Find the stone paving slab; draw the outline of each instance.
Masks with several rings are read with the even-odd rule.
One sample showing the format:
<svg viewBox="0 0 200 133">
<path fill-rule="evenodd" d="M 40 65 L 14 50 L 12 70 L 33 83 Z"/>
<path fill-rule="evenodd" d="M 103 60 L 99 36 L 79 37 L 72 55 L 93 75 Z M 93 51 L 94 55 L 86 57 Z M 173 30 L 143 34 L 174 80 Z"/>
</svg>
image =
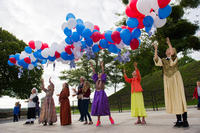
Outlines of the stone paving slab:
<svg viewBox="0 0 200 133">
<path fill-rule="evenodd" d="M 164 111 L 147 111 L 148 117 L 146 118 L 147 124 L 146 126 L 138 125 L 133 125 L 137 118 L 133 118 L 130 116 L 130 112 L 120 113 L 112 113 L 112 115 L 114 119 L 116 124 L 115 125 L 111 125 L 107 116 L 101 118 L 103 119 L 101 120 L 102 124 L 100 127 L 96 127 L 95 124 L 97 119 L 96 117 L 92 117 L 94 122 L 94 125 L 83 125 L 83 123 L 77 121 L 79 117 L 79 115 L 72 115 L 72 120 L 73 124 L 68 126 L 60 126 L 60 122 L 59 121 L 55 124 L 52 126 L 43 126 L 38 124 L 37 122 L 33 125 L 24 125 L 22 124 L 26 121 L 21 121 L 16 123 L 10 122 L 12 123 L 8 123 L 0 124 L 0 133 L 200 133 L 200 111 L 195 108 L 188 110 L 188 120 L 190 124 L 190 128 L 186 129 L 180 128 L 173 128 L 173 123 L 176 119 L 175 115 L 168 114 Z"/>
</svg>

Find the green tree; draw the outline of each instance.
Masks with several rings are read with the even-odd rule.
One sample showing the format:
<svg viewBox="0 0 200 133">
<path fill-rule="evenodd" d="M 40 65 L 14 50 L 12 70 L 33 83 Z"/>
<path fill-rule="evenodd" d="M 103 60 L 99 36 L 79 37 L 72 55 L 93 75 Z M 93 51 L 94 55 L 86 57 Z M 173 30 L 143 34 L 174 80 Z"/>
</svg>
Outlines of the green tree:
<svg viewBox="0 0 200 133">
<path fill-rule="evenodd" d="M 41 70 L 35 69 L 31 71 L 25 70 L 24 71 L 21 78 L 18 78 L 18 71 L 19 73 L 18 67 L 14 66 L 10 66 L 7 64 L 8 58 L 9 60 L 9 55 L 13 54 L 18 53 L 24 50 L 24 47 L 27 45 L 21 40 L 19 40 L 13 35 L 7 31 L 0 28 L 0 96 L 7 95 L 13 97 L 24 99 L 28 98 L 30 94 L 31 89 L 34 87 L 38 88 L 38 89 L 40 93 L 40 86 L 39 88 L 40 83 L 40 79 L 43 72 L 42 68 Z"/>
</svg>

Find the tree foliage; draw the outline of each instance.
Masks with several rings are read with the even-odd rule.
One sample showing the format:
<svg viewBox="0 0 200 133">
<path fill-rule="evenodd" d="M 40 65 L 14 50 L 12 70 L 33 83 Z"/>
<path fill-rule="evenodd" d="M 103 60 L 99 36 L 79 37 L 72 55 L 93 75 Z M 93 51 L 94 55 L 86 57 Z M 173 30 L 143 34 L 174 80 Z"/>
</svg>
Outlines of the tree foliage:
<svg viewBox="0 0 200 133">
<path fill-rule="evenodd" d="M 0 28 L 0 96 L 7 95 L 13 97 L 21 98 L 22 99 L 27 99 L 30 94 L 31 89 L 34 87 L 38 88 L 39 92 L 40 90 L 39 86 L 40 84 L 40 79 L 43 72 L 42 70 L 37 70 L 35 69 L 31 71 L 25 70 L 23 70 L 23 74 L 22 74 L 21 78 L 18 78 L 19 69 L 15 66 L 9 66 L 7 63 L 9 56 L 9 55 L 17 53 L 19 53 L 25 49 L 23 48 L 27 45 L 21 40 L 18 40 L 17 38 L 7 31 Z"/>
</svg>

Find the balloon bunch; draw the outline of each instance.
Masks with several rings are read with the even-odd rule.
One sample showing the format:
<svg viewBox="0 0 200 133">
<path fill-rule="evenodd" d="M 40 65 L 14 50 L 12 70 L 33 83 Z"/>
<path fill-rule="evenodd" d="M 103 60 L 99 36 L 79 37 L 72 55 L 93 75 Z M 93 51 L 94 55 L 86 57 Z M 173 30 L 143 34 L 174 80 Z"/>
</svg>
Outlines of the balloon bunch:
<svg viewBox="0 0 200 133">
<path fill-rule="evenodd" d="M 170 0 L 131 0 L 127 7 L 125 11 L 128 18 L 126 21 L 127 26 L 122 26 L 115 29 L 114 31 L 108 30 L 103 33 L 100 32 L 99 26 L 95 25 L 90 22 L 81 20 L 76 18 L 73 13 L 68 13 L 66 17 L 66 22 L 63 23 L 61 27 L 63 31 L 66 36 L 65 40 L 61 44 L 53 43 L 50 48 L 47 43 L 43 43 L 40 41 L 30 41 L 28 46 L 26 46 L 23 52 L 14 55 L 10 55 L 8 63 L 11 66 L 15 65 L 31 70 L 35 67 L 37 67 L 48 62 L 60 61 L 64 63 L 69 62 L 71 68 L 75 67 L 75 62 L 82 57 L 84 53 L 86 54 L 88 59 L 94 58 L 96 53 L 97 53 L 102 49 L 108 49 L 109 52 L 119 55 L 115 60 L 119 60 L 121 62 L 126 62 L 130 60 L 128 52 L 121 56 L 121 50 L 125 47 L 129 47 L 133 50 L 137 49 L 140 45 L 141 29 L 145 28 L 145 30 L 149 35 L 154 34 L 155 29 L 164 26 L 166 22 L 166 19 L 170 14 L 172 10 L 169 4 Z"/>
</svg>

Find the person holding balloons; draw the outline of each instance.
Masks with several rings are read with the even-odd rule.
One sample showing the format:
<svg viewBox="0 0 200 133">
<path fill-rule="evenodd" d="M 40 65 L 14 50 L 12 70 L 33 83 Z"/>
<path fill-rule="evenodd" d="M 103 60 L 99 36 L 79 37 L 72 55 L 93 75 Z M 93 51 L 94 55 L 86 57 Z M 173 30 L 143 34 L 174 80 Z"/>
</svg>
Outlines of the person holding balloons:
<svg viewBox="0 0 200 133">
<path fill-rule="evenodd" d="M 138 119 L 136 123 L 135 121 L 136 126 L 138 124 L 144 124 L 142 125 L 146 124 L 145 117 L 147 116 L 146 111 L 144 105 L 144 101 L 142 92 L 143 90 L 140 83 L 141 81 L 141 76 L 138 68 L 137 67 L 137 62 L 134 62 L 134 66 L 135 70 L 132 74 L 132 78 L 128 78 L 126 74 L 126 70 L 124 68 L 123 72 L 124 70 L 124 75 L 125 81 L 131 84 L 131 116 L 134 117 L 138 117 Z M 140 118 L 142 117 L 142 122 Z"/>
<path fill-rule="evenodd" d="M 97 127 L 101 125 L 100 117 L 103 116 L 109 116 L 109 121 L 110 119 L 111 124 L 114 124 L 114 121 L 112 117 L 111 116 L 110 109 L 109 105 L 108 98 L 104 90 L 106 81 L 106 74 L 104 72 L 104 64 L 105 63 L 101 62 L 102 73 L 98 74 L 96 73 L 92 63 L 91 64 L 91 68 L 93 69 L 93 73 L 94 73 L 92 78 L 95 83 L 95 86 L 96 88 L 93 100 L 91 114 L 93 116 L 98 116 L 98 120 L 96 125 Z"/>
<path fill-rule="evenodd" d="M 171 43 L 169 38 L 167 36 L 166 40 L 166 44 L 167 42 L 169 48 L 166 51 L 166 58 L 160 58 L 157 53 L 158 45 L 156 44 L 154 44 L 155 53 L 154 57 L 154 61 L 156 66 L 161 66 L 163 67 L 163 71 L 164 87 L 165 101 L 166 111 L 167 113 L 176 114 L 177 120 L 176 125 L 175 123 L 174 127 L 189 127 L 189 125 L 187 119 L 187 107 L 184 89 L 184 85 L 183 82 L 182 77 L 178 69 L 178 61 L 176 49 L 172 47 Z"/>
</svg>

